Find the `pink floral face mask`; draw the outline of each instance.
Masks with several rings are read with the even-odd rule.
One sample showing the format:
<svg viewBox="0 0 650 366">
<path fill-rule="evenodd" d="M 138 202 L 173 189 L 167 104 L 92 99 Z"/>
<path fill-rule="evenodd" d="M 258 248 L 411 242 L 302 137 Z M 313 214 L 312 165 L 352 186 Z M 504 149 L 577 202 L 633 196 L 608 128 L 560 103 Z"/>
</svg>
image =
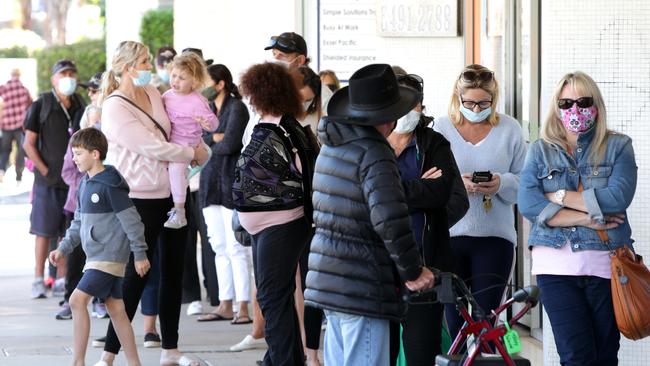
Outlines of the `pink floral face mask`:
<svg viewBox="0 0 650 366">
<path fill-rule="evenodd" d="M 563 124 L 567 130 L 577 133 L 585 132 L 595 125 L 597 114 L 597 108 L 593 106 L 585 108 L 579 108 L 575 103 L 570 109 L 561 109 L 560 112 Z"/>
</svg>

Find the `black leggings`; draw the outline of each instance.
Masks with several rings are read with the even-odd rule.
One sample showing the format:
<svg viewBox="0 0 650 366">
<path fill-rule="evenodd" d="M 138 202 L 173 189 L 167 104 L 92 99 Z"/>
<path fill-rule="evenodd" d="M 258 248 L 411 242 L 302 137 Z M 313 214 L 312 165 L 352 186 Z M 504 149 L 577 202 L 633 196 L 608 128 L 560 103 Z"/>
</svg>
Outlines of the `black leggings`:
<svg viewBox="0 0 650 366">
<path fill-rule="evenodd" d="M 300 256 L 310 237 L 310 228 L 306 218 L 302 217 L 291 222 L 266 228 L 253 236 L 253 255 L 254 271 L 257 288 L 257 299 L 265 321 L 264 333 L 268 348 L 263 361 L 264 366 L 277 365 L 304 365 L 304 355 L 297 314 L 295 309 L 294 294 L 296 287 L 296 272 Z"/>
<path fill-rule="evenodd" d="M 187 226 L 179 229 L 170 229 L 162 227 L 167 218 L 167 212 L 174 206 L 171 197 L 164 199 L 133 199 L 134 204 L 140 216 L 145 227 L 145 239 L 149 247 L 147 251 L 147 256 L 150 262 L 157 247 L 158 251 L 160 268 L 159 313 L 160 325 L 163 349 L 176 349 L 178 341 L 178 328 L 181 305 L 183 268 L 187 235 Z M 123 287 L 123 298 L 127 315 L 131 321 L 136 312 L 142 293 L 147 281 L 148 274 L 141 278 L 135 271 L 133 254 L 131 254 L 126 270 Z M 109 323 L 104 350 L 111 353 L 117 354 L 120 348 L 120 344 L 112 324 Z M 158 245 L 149 245 L 158 241 Z"/>
<path fill-rule="evenodd" d="M 201 208 L 199 207 L 198 196 L 198 191 L 189 193 L 186 200 L 191 209 L 187 213 L 188 228 L 188 240 L 186 248 L 185 263 L 185 269 L 183 277 L 183 288 L 182 303 L 188 303 L 201 300 L 201 290 L 196 257 L 197 241 L 197 231 L 201 239 L 201 257 L 202 269 L 204 280 L 203 284 L 207 291 L 208 297 L 212 306 L 219 305 L 218 294 L 218 287 L 214 257 L 215 255 L 208 241 L 206 228 Z"/>
<path fill-rule="evenodd" d="M 487 313 L 499 306 L 503 298 L 506 284 L 509 280 L 513 265 L 514 245 L 506 239 L 495 237 L 478 237 L 460 236 L 451 238 L 450 242 L 454 256 L 454 273 L 464 280 L 481 308 Z M 445 316 L 449 329 L 450 337 L 454 339 L 462 326 L 464 322 L 453 304 L 447 304 L 445 308 Z"/>
<path fill-rule="evenodd" d="M 440 304 L 433 304 L 416 303 L 408 305 L 407 313 L 401 324 L 403 327 L 402 341 L 405 355 L 408 366 L 432 366 L 435 362 L 435 357 L 441 353 L 441 348 L 442 320 L 444 307 Z M 395 365 L 399 354 L 400 342 L 400 323 L 391 320 L 390 325 L 390 355 L 391 365 Z"/>
<path fill-rule="evenodd" d="M 313 350 L 318 350 L 320 345 L 321 328 L 323 317 L 323 310 L 306 305 L 304 307 L 304 327 L 306 342 L 306 347 Z M 306 288 L 306 278 L 308 270 L 308 259 L 310 251 L 310 243 L 313 236 L 313 231 L 312 229 L 308 242 L 303 251 L 300 258 L 300 266 L 301 284 L 303 295 Z"/>
</svg>

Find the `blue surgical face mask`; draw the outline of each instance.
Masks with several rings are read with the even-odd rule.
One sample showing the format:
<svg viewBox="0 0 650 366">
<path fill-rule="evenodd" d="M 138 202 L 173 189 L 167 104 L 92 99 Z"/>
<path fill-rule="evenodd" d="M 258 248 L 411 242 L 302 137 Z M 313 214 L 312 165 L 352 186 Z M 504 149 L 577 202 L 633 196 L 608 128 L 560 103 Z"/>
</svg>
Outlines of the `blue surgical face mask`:
<svg viewBox="0 0 650 366">
<path fill-rule="evenodd" d="M 69 77 L 63 77 L 58 80 L 58 84 L 57 86 L 60 93 L 66 96 L 68 96 L 72 95 L 75 91 L 77 86 L 77 83 L 76 79 Z"/>
<path fill-rule="evenodd" d="M 137 78 L 133 78 L 133 82 L 135 86 L 142 87 L 147 85 L 151 82 L 152 75 L 150 70 L 135 70 L 139 73 Z"/>
<path fill-rule="evenodd" d="M 490 107 L 483 110 L 478 113 L 465 107 L 461 103 L 460 107 L 460 111 L 466 119 L 472 123 L 479 123 L 486 120 L 492 112 L 492 108 Z"/>
<path fill-rule="evenodd" d="M 170 76 L 168 71 L 166 69 L 162 68 L 161 69 L 157 69 L 157 74 L 158 76 L 164 83 L 169 84 L 170 80 Z"/>
</svg>

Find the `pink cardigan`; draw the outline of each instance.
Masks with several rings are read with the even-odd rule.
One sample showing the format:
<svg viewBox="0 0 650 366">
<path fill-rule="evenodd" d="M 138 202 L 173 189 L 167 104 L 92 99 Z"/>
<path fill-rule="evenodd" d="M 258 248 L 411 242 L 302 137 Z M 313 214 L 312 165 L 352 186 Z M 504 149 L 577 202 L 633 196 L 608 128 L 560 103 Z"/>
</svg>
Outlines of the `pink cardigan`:
<svg viewBox="0 0 650 366">
<path fill-rule="evenodd" d="M 102 106 L 102 131 L 106 135 L 109 145 L 106 162 L 115 166 L 124 177 L 129 185 L 131 198 L 148 199 L 168 198 L 171 194 L 167 167 L 169 162 L 186 162 L 192 160 L 194 153 L 193 148 L 167 142 L 162 134 L 151 120 L 143 113 L 126 101 L 120 98 L 113 97 L 105 100 Z M 171 125 L 164 108 L 161 96 L 157 89 L 150 85 L 144 87 L 151 103 L 153 111 L 152 117 L 157 121 L 169 136 L 171 129 Z M 112 94 L 122 95 L 120 91 L 116 90 Z"/>
</svg>

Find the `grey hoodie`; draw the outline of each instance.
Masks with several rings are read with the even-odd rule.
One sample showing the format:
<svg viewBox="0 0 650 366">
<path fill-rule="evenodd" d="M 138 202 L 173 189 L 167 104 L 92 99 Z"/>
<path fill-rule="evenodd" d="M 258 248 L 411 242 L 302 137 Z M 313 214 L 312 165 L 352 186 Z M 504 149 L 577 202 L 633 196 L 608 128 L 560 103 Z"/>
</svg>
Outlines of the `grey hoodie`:
<svg viewBox="0 0 650 366">
<path fill-rule="evenodd" d="M 106 165 L 105 170 L 90 178 L 86 174 L 80 184 L 78 192 L 78 205 L 72 222 L 59 246 L 59 250 L 65 254 L 71 253 L 75 247 L 81 243 L 87 258 L 85 268 L 93 268 L 107 271 L 112 274 L 123 276 L 125 266 L 129 259 L 130 251 L 134 252 L 134 259 L 137 261 L 146 259 L 147 246 L 144 235 L 144 226 L 138 213 L 129 196 L 129 187 L 124 179 L 113 166 Z"/>
</svg>

